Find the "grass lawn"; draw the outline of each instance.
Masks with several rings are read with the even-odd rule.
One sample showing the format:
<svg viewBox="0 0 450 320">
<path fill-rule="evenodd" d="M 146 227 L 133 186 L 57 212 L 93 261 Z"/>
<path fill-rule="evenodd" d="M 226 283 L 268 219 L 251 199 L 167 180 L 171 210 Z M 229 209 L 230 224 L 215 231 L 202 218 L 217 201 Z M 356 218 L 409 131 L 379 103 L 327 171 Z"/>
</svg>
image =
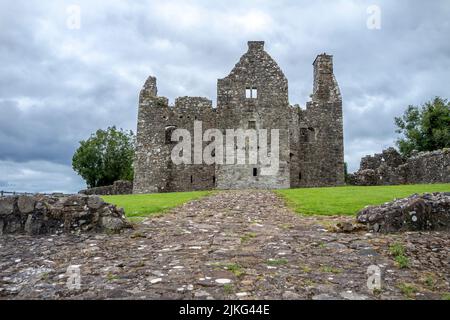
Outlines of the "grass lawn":
<svg viewBox="0 0 450 320">
<path fill-rule="evenodd" d="M 296 212 L 301 214 L 310 215 L 316 214 L 321 215 L 334 215 L 339 214 L 348 215 L 352 215 L 356 213 L 361 209 L 368 205 L 378 205 L 392 200 L 396 198 L 401 198 L 409 196 L 415 193 L 438 192 L 450 192 L 450 184 L 421 184 L 417 185 L 381 186 L 345 186 L 339 187 L 309 188 L 278 190 L 276 192 L 286 199 L 288 205 Z"/>
<path fill-rule="evenodd" d="M 101 196 L 105 201 L 116 205 L 119 207 L 124 208 L 126 216 L 134 221 L 138 221 L 148 216 L 155 215 L 182 204 L 191 200 L 197 199 L 212 193 L 211 191 L 196 191 L 192 192 L 181 192 L 167 193 L 145 194 L 127 195 Z"/>
</svg>

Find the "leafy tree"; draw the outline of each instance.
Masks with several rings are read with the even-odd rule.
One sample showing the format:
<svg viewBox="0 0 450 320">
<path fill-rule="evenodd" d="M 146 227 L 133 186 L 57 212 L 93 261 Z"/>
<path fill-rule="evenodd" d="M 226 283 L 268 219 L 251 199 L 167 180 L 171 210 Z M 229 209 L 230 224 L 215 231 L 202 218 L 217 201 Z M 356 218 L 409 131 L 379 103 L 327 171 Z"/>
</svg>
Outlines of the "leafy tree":
<svg viewBox="0 0 450 320">
<path fill-rule="evenodd" d="M 133 165 L 135 137 L 132 131 L 117 130 L 115 126 L 103 130 L 99 129 L 85 141 L 80 141 L 80 145 L 73 156 L 72 163 L 73 168 L 86 182 L 89 187 L 95 187 L 109 185 L 113 184 L 116 180 L 127 180 L 131 181 L 133 178 Z"/>
<path fill-rule="evenodd" d="M 349 178 L 348 171 L 348 166 L 347 162 L 344 162 L 344 179 L 347 184 L 348 180 L 348 176 Z"/>
<path fill-rule="evenodd" d="M 411 155 L 413 150 L 422 151 L 431 151 L 450 147 L 450 102 L 440 97 L 437 97 L 432 100 L 423 104 L 421 107 L 409 105 L 402 117 L 395 117 L 395 124 L 399 128 L 395 131 L 403 136 L 397 140 L 397 144 L 402 155 L 407 156 Z"/>
</svg>

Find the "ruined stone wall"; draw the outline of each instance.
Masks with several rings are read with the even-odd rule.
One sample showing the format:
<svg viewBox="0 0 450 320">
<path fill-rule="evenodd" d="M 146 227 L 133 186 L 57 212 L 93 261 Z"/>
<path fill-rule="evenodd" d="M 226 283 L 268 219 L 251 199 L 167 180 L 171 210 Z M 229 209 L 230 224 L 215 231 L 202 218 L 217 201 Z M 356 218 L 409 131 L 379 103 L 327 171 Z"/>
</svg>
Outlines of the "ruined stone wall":
<svg viewBox="0 0 450 320">
<path fill-rule="evenodd" d="M 134 182 L 133 193 L 151 193 L 167 191 L 167 186 L 169 177 L 167 168 L 170 164 L 170 154 L 171 150 L 170 145 L 165 143 L 165 134 L 167 125 L 172 113 L 168 105 L 168 99 L 163 97 L 156 97 L 156 78 L 149 77 L 140 93 L 138 115 L 136 148 L 134 166 Z"/>
<path fill-rule="evenodd" d="M 432 230 L 450 230 L 450 192 L 442 193 L 425 194 L 421 195 L 415 194 L 406 198 L 393 200 L 393 201 L 376 206 L 369 206 L 358 212 L 357 217 L 358 222 L 366 225 L 369 230 L 376 232 L 388 233 L 392 232 Z"/>
<path fill-rule="evenodd" d="M 215 165 L 194 164 L 188 165 L 176 165 L 171 160 L 171 150 L 176 143 L 170 140 L 171 132 L 177 128 L 189 130 L 191 137 L 192 153 L 191 157 L 193 160 L 194 144 L 194 121 L 201 121 L 203 130 L 216 127 L 216 110 L 212 108 L 212 101 L 201 97 L 181 97 L 176 99 L 174 106 L 169 106 L 167 98 L 156 96 L 156 78 L 150 77 L 146 82 L 140 96 L 137 135 L 137 145 L 135 159 L 135 172 L 133 193 L 167 192 L 197 190 L 207 190 L 215 187 Z M 203 147 L 207 144 L 203 142 Z"/>
<path fill-rule="evenodd" d="M 450 183 L 450 150 L 448 149 L 419 153 L 405 160 L 394 148 L 389 148 L 381 153 L 362 158 L 359 170 L 349 176 L 349 184 L 360 185 L 387 185 L 429 183 Z"/>
<path fill-rule="evenodd" d="M 314 68 L 314 81 L 312 99 L 308 104 L 300 125 L 300 144 L 299 149 L 303 154 L 300 184 L 302 186 L 323 186 L 344 185 L 344 164 L 343 131 L 342 99 L 338 85 L 333 73 L 333 65 L 332 56 L 324 54 L 317 57 L 313 64 Z"/>
<path fill-rule="evenodd" d="M 0 235 L 7 234 L 24 233 L 32 235 L 60 233 L 103 232 L 117 232 L 124 228 L 130 227 L 129 223 L 125 220 L 124 211 L 111 204 L 106 203 L 100 198 L 96 196 L 76 195 L 59 197 L 55 196 L 39 195 L 27 196 L 16 196 L 0 197 Z"/>
<path fill-rule="evenodd" d="M 133 192 L 133 182 L 129 181 L 120 180 L 116 181 L 115 181 L 113 185 L 98 187 L 91 188 L 79 191 L 79 194 L 92 195 L 121 195 L 132 194 Z"/>
<path fill-rule="evenodd" d="M 249 41 L 248 50 L 241 58 L 227 77 L 218 80 L 217 90 L 218 94 L 218 111 L 219 115 L 218 122 L 220 128 L 231 129 L 250 129 L 251 125 L 257 130 L 266 128 L 269 134 L 271 129 L 279 129 L 280 155 L 280 168 L 277 175 L 261 175 L 261 165 L 257 164 L 233 165 L 217 165 L 217 187 L 221 189 L 244 188 L 288 188 L 290 184 L 288 160 L 289 162 L 289 116 L 288 85 L 287 80 L 280 68 L 264 49 L 264 41 Z M 256 89 L 256 97 L 246 97 L 246 89 Z M 271 147 L 271 138 L 268 134 L 268 151 Z M 248 152 L 249 146 L 245 146 L 244 149 Z M 256 170 L 256 176 L 252 173 Z"/>
<path fill-rule="evenodd" d="M 183 97 L 176 99 L 174 106 L 169 106 L 166 98 L 157 96 L 156 78 L 149 76 L 140 94 L 137 133 L 137 147 L 135 161 L 134 193 L 144 193 L 178 191 L 220 189 L 265 188 L 270 189 L 309 186 L 339 185 L 344 183 L 342 100 L 333 72 L 332 56 L 324 54 L 317 57 L 314 63 L 314 81 L 312 99 L 304 110 L 297 106 L 290 106 L 288 99 L 288 82 L 281 69 L 265 50 L 263 41 L 248 41 L 248 50 L 240 59 L 228 76 L 217 81 L 217 108 L 213 108 L 210 100 L 199 97 Z M 194 148 L 194 121 L 202 121 L 202 131 L 215 127 L 223 132 L 225 144 L 226 129 L 264 129 L 268 131 L 267 150 L 271 150 L 271 129 L 279 129 L 279 172 L 275 175 L 261 175 L 262 164 L 237 164 L 231 165 L 223 164 L 209 165 L 203 164 L 175 165 L 170 158 L 171 150 L 176 143 L 167 141 L 167 134 L 178 128 L 185 129 L 191 133 L 192 152 Z M 247 143 L 240 149 L 248 155 L 252 147 Z M 253 151 L 258 152 L 260 147 L 259 143 Z M 203 141 L 203 148 L 209 143 Z"/>
<path fill-rule="evenodd" d="M 171 126 L 188 130 L 191 135 L 191 148 L 192 152 L 191 157 L 194 161 L 194 121 L 201 121 L 202 127 L 201 133 L 208 129 L 216 128 L 216 110 L 212 108 L 212 101 L 202 97 L 182 97 L 176 99 L 171 116 L 168 120 Z M 169 177 L 167 189 L 171 191 L 207 190 L 215 188 L 215 165 L 198 164 L 184 165 L 175 165 L 170 161 L 168 169 Z M 207 142 L 202 142 L 202 151 L 207 144 Z"/>
<path fill-rule="evenodd" d="M 420 153 L 408 159 L 404 167 L 400 169 L 405 177 L 406 183 L 450 183 L 450 149 L 441 150 L 430 152 L 426 152 Z"/>
<path fill-rule="evenodd" d="M 376 154 L 372 156 L 368 155 L 362 158 L 360 164 L 360 169 L 363 170 L 371 169 L 374 170 L 378 169 L 382 164 L 386 164 L 389 167 L 397 167 L 405 163 L 405 159 L 399 154 L 395 148 L 391 147 L 381 152 L 383 153 Z"/>
</svg>

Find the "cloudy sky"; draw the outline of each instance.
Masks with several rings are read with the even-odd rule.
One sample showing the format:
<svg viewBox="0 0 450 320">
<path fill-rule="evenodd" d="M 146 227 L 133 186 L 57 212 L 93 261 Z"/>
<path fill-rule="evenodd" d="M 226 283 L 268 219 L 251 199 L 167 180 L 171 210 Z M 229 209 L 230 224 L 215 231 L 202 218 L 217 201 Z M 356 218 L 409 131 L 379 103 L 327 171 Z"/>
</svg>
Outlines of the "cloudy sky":
<svg viewBox="0 0 450 320">
<path fill-rule="evenodd" d="M 137 113 L 138 93 L 147 76 L 151 74 L 158 78 L 158 93 L 173 102 L 178 95 L 205 96 L 216 100 L 216 79 L 226 75 L 246 50 L 248 40 L 266 40 L 266 49 L 279 64 L 289 80 L 290 102 L 304 106 L 312 89 L 312 62 L 317 54 L 324 52 L 334 55 L 335 73 L 341 88 L 344 106 L 345 156 L 351 171 L 357 169 L 361 156 L 377 152 L 393 144 L 396 137 L 393 119 L 410 104 L 420 104 L 437 95 L 450 98 L 450 1 L 265 1 L 261 0 L 249 1 L 121 1 L 117 0 L 91 1 L 37 1 L 5 0 L 0 3 L 0 190 L 74 192 L 84 187 L 84 181 L 71 170 L 71 159 L 79 140 L 85 139 L 97 129 L 112 125 L 135 130 Z M 381 16 L 380 29 L 367 28 L 367 20 L 374 17 L 370 5 L 378 5 Z M 72 4 L 81 9 L 80 24 L 78 29 Z"/>
</svg>

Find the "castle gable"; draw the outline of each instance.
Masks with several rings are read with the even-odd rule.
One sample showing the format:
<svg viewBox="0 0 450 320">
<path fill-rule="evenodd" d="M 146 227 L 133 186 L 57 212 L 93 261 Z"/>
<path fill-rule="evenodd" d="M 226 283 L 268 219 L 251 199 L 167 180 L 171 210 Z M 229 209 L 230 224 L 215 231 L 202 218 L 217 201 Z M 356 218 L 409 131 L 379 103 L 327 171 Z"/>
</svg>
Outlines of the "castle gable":
<svg viewBox="0 0 450 320">
<path fill-rule="evenodd" d="M 228 76 L 218 80 L 218 107 L 231 103 L 241 105 L 251 101 L 255 102 L 262 106 L 268 106 L 275 99 L 284 103 L 288 104 L 288 83 L 286 78 L 281 69 L 275 61 L 264 49 L 264 41 L 248 41 L 248 50 L 234 67 Z"/>
</svg>

